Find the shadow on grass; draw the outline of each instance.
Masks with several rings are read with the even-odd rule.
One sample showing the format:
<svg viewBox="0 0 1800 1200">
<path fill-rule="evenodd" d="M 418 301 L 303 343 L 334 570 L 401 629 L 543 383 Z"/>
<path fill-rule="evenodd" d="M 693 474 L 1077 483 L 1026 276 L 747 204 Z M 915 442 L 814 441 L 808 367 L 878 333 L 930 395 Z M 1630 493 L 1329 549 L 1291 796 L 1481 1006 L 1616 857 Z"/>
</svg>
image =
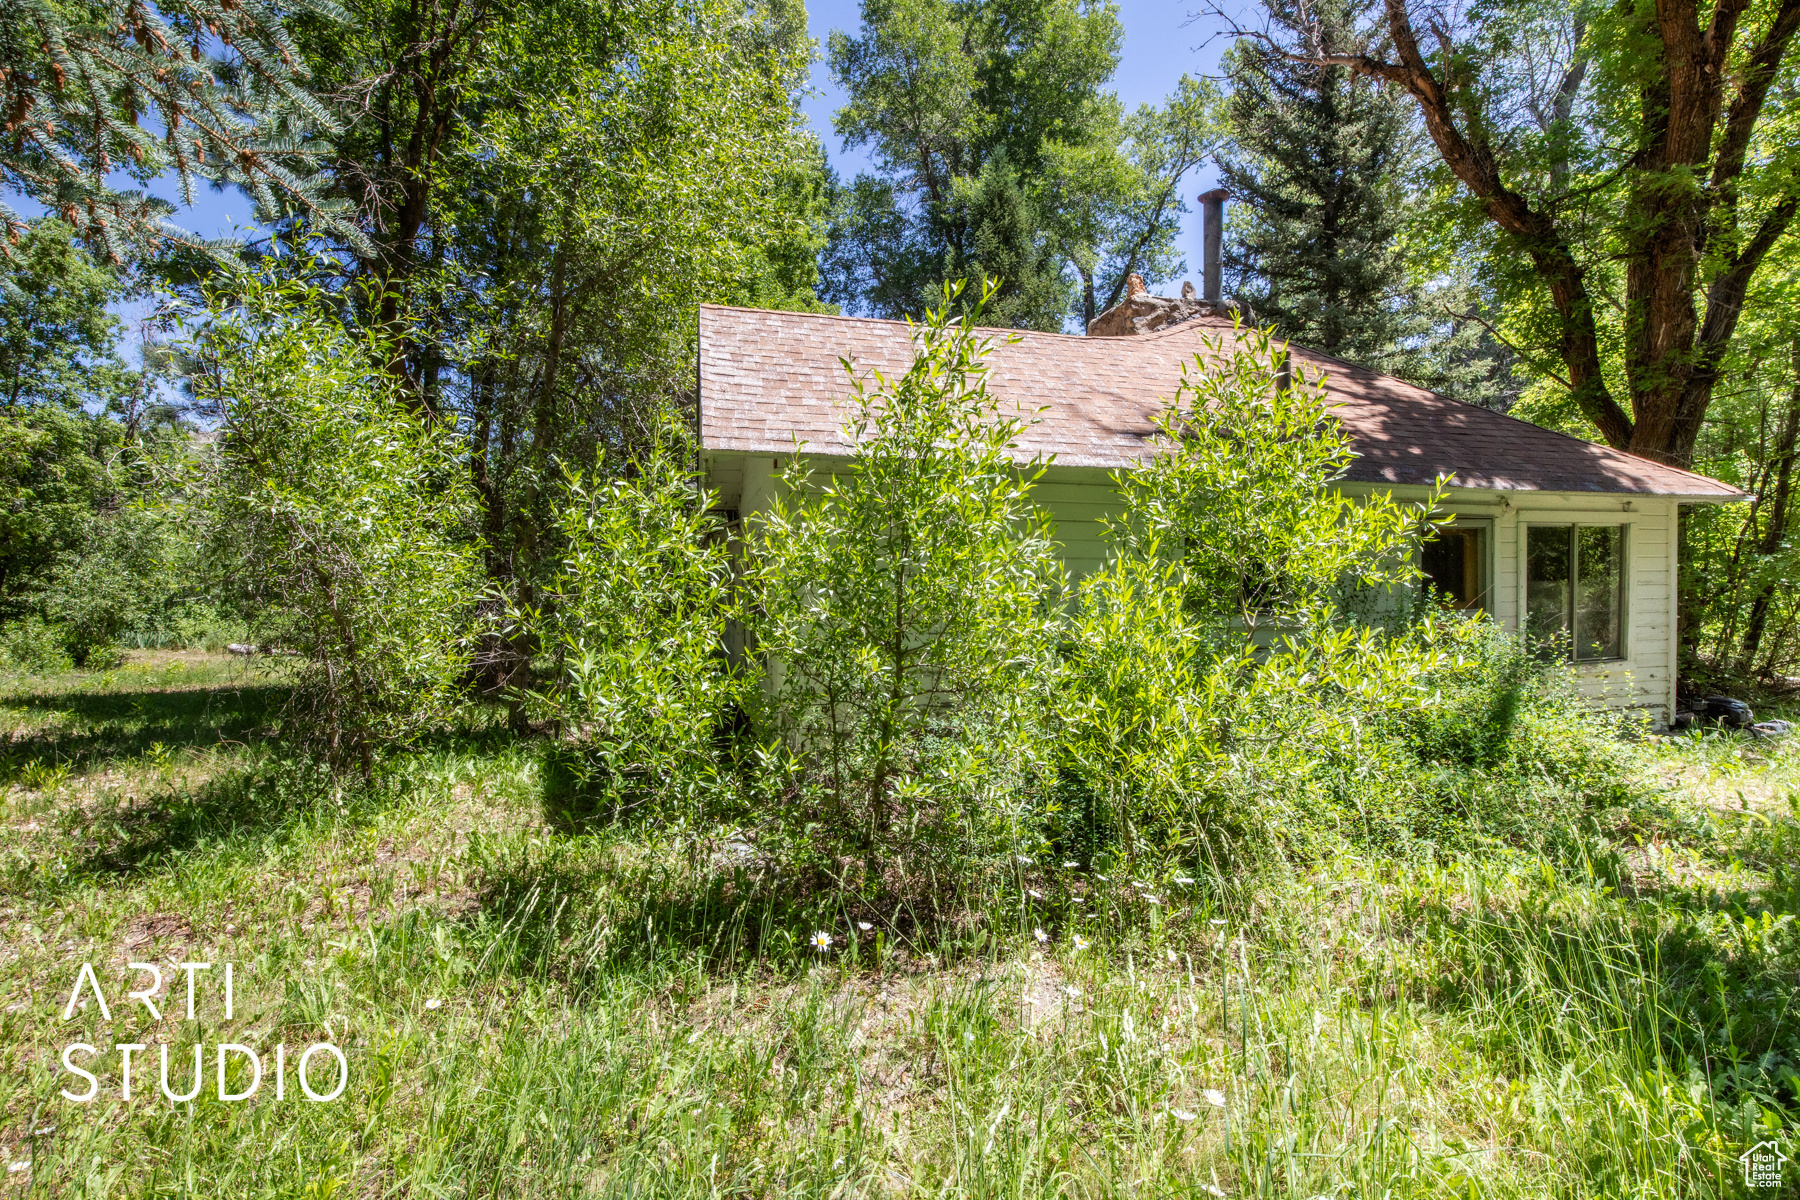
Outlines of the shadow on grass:
<svg viewBox="0 0 1800 1200">
<path fill-rule="evenodd" d="M 737 858 L 733 841 L 712 849 L 705 861 L 691 862 L 678 850 L 651 851 L 633 840 L 631 828 L 614 826 L 594 833 L 474 846 L 475 905 L 461 917 L 467 938 L 481 948 L 485 971 L 541 979 L 578 996 L 602 988 L 610 975 L 669 969 L 688 978 L 695 971 L 718 979 L 748 972 L 782 975 L 821 962 L 903 973 L 936 968 L 999 948 L 984 914 L 995 906 L 964 897 L 925 914 L 895 899 L 886 910 L 833 887 L 829 879 L 809 879 Z M 830 934 L 824 950 L 811 941 L 816 931 Z"/>
<path fill-rule="evenodd" d="M 280 711 L 290 691 L 285 686 L 264 683 L 164 691 L 66 691 L 13 696 L 6 701 L 13 708 L 72 714 L 83 726 L 77 731 L 54 729 L 32 731 L 0 741 L 0 782 L 9 782 L 30 763 L 68 764 L 72 770 L 85 771 L 108 763 L 140 757 L 159 744 L 170 749 L 212 747 L 224 743 L 253 741 Z"/>
<path fill-rule="evenodd" d="M 126 876 L 156 871 L 192 850 L 262 837 L 315 818 L 328 821 L 354 820 L 358 809 L 367 808 L 372 797 L 357 794 L 358 804 L 340 811 L 333 801 L 332 778 L 325 768 L 300 757 L 238 768 L 190 787 L 162 790 L 140 800 L 82 815 L 85 852 L 76 870 L 86 876 Z"/>
</svg>

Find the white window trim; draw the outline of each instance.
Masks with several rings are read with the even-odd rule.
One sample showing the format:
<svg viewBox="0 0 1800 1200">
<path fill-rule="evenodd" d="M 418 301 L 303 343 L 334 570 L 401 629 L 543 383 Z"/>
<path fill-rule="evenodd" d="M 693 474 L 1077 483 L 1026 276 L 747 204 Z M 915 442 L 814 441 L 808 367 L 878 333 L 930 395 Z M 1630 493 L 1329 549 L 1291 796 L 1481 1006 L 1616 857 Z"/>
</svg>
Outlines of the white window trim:
<svg viewBox="0 0 1800 1200">
<path fill-rule="evenodd" d="M 1574 526 L 1613 526 L 1622 528 L 1619 655 L 1602 658 L 1564 660 L 1563 665 L 1576 669 L 1606 667 L 1633 661 L 1632 617 L 1635 587 L 1634 569 L 1635 514 L 1599 511 L 1557 511 L 1538 514 L 1520 512 L 1517 546 L 1517 597 L 1518 629 L 1522 637 L 1529 628 L 1529 536 L 1531 527 L 1563 528 Z"/>
</svg>

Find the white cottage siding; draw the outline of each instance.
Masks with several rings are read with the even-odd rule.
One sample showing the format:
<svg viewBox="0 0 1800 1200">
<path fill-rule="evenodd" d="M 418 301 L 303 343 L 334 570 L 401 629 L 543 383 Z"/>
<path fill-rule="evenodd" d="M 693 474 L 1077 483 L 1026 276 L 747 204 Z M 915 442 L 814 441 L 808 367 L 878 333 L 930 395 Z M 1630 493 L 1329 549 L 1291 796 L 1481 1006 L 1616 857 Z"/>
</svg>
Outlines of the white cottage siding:
<svg viewBox="0 0 1800 1200">
<path fill-rule="evenodd" d="M 1342 486 L 1352 496 L 1385 491 L 1404 501 L 1422 499 L 1435 479 L 1451 481 L 1444 505 L 1461 519 L 1485 522 L 1490 530 L 1488 612 L 1507 629 L 1518 631 L 1524 619 L 1526 528 L 1532 522 L 1628 524 L 1624 658 L 1569 668 L 1582 692 L 1610 706 L 1666 714 L 1674 705 L 1676 516 L 1680 503 L 1728 503 L 1746 498 L 1736 489 L 1701 476 L 1450 399 L 1297 345 L 1288 352 L 1309 378 L 1322 377 L 1330 402 L 1356 453 Z M 1102 517 L 1123 507 L 1108 472 L 1131 469 L 1155 453 L 1156 424 L 1185 368 L 1229 352 L 1245 334 L 1227 313 L 1213 312 L 1135 336 L 1083 337 L 995 330 L 987 386 L 991 396 L 1037 418 L 1019 437 L 1018 460 L 1055 456 L 1037 497 L 1056 521 L 1072 583 L 1105 562 Z M 789 460 L 798 442 L 824 460 L 850 452 L 844 436 L 847 360 L 856 375 L 903 372 L 913 358 L 912 327 L 897 322 L 707 306 L 699 310 L 699 436 L 709 475 L 722 507 L 748 515 L 773 503 L 777 463 Z"/>
<path fill-rule="evenodd" d="M 1514 575 L 1522 574 L 1524 546 L 1519 510 L 1511 506 L 1492 512 L 1493 527 L 1490 567 L 1491 572 L 1490 595 L 1492 599 L 1492 616 L 1506 628 L 1515 631 L 1521 626 L 1523 591 L 1512 584 Z"/>
<path fill-rule="evenodd" d="M 1107 553 L 1103 520 L 1108 517 L 1116 517 L 1122 512 L 1123 500 L 1109 478 L 1103 473 L 1089 470 L 1061 469 L 1052 466 L 1033 490 L 1033 499 L 1053 518 L 1071 588 L 1103 564 Z"/>
</svg>

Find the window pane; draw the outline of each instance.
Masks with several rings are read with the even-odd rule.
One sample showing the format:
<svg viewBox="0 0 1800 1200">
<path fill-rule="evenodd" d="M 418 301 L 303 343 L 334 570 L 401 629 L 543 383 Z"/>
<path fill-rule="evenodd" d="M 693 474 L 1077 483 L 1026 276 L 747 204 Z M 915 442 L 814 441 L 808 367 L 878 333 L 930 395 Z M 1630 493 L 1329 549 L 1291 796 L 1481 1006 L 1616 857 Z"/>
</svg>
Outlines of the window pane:
<svg viewBox="0 0 1800 1200">
<path fill-rule="evenodd" d="M 1575 610 L 1575 650 L 1577 660 L 1615 658 L 1621 655 L 1621 590 L 1623 562 L 1623 526 L 1618 526 L 1579 527 L 1576 566 L 1578 583 Z"/>
<path fill-rule="evenodd" d="M 1484 578 L 1485 550 L 1481 527 L 1455 528 L 1439 529 L 1432 540 L 1424 543 L 1420 563 L 1428 584 L 1437 594 L 1441 602 L 1458 609 L 1472 609 L 1485 605 Z"/>
<path fill-rule="evenodd" d="M 1571 527 L 1527 527 L 1527 612 L 1526 629 L 1528 642 L 1546 657 L 1568 657 L 1569 619 L 1571 597 Z"/>
</svg>

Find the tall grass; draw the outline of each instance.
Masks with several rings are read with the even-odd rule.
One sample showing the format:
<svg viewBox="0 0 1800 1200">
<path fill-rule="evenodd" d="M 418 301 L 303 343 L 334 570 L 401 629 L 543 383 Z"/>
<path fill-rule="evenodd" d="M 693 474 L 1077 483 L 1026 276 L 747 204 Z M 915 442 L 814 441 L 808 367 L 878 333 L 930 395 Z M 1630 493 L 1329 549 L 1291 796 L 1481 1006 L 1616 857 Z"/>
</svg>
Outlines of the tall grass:
<svg viewBox="0 0 1800 1200">
<path fill-rule="evenodd" d="M 1677 789 L 1529 849 L 1500 847 L 1397 861 L 1344 853 L 1308 868 L 1149 881 L 1037 861 L 977 899 L 967 920 L 930 934 L 839 899 L 792 895 L 709 839 L 617 829 L 568 837 L 545 822 L 534 755 L 479 727 L 395 766 L 371 788 L 346 788 L 249 745 L 222 711 L 262 702 L 223 665 L 169 671 L 154 660 L 111 676 L 56 676 L 7 693 L 0 719 L 10 726 L 0 949 L 0 1141 L 15 1193 L 46 1196 L 1155 1195 L 1312 1196 L 1705 1196 L 1738 1194 L 1737 1153 L 1800 1119 L 1796 886 L 1770 856 L 1800 825 L 1784 790 L 1749 810 L 1713 807 Z M 103 1099 L 82 1106 L 60 1099 L 64 1044 L 158 1040 L 296 1047 L 329 1038 L 349 1055 L 352 1082 L 336 1102 L 296 1100 L 220 1103 L 212 1086 L 179 1106 L 157 1095 L 154 1066 L 129 1105 L 117 1099 L 116 1059 L 102 1061 Z M 237 1010 L 157 1023 L 127 1007 L 60 1020 L 78 962 L 92 960 L 115 995 L 124 961 L 236 962 Z M 1642 748 L 1647 765 L 1755 787 L 1792 769 L 1786 759 L 1735 768 L 1718 743 Z"/>
</svg>

